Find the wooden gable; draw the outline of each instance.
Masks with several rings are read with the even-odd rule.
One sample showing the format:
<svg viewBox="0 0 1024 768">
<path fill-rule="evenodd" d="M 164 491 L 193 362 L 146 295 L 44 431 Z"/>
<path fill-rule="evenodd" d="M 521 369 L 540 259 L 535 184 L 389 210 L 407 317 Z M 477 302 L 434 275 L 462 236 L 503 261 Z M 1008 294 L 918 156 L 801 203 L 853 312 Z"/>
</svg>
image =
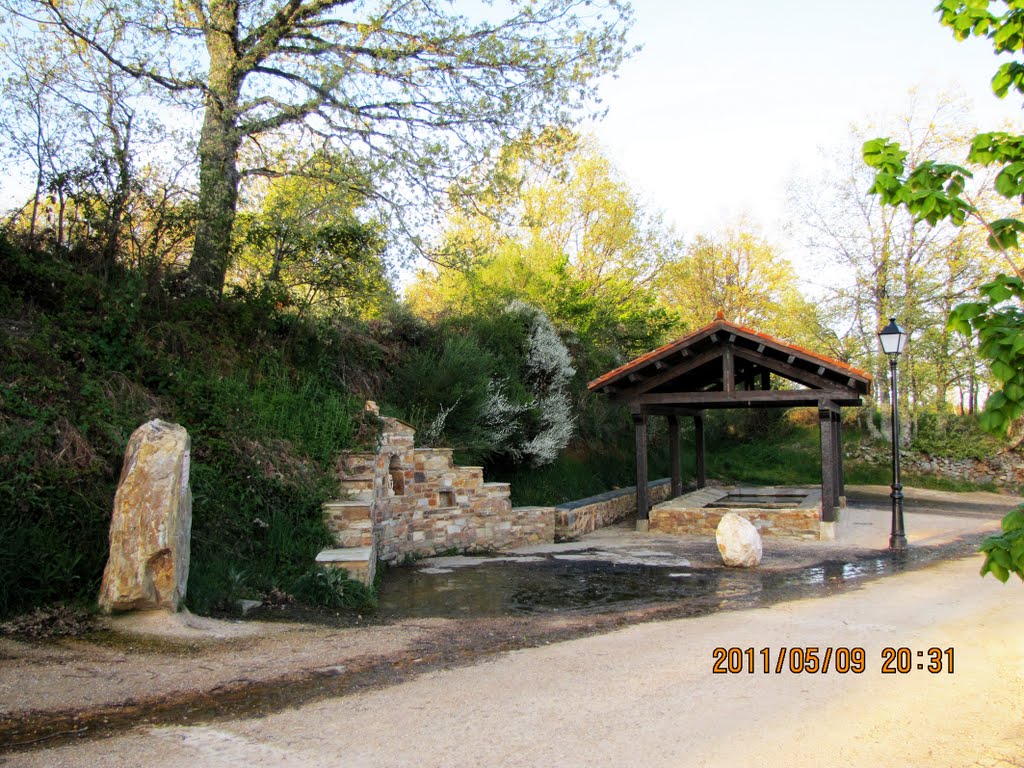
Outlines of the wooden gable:
<svg viewBox="0 0 1024 768">
<path fill-rule="evenodd" d="M 644 355 L 590 382 L 589 390 L 609 394 L 614 400 L 632 405 L 635 410 L 653 410 L 667 407 L 699 410 L 709 408 L 819 406 L 827 403 L 833 406 L 857 406 L 871 391 L 871 375 L 847 364 L 723 319 L 721 315 L 713 323 Z M 788 382 L 789 386 L 773 389 L 773 376 Z"/>
</svg>

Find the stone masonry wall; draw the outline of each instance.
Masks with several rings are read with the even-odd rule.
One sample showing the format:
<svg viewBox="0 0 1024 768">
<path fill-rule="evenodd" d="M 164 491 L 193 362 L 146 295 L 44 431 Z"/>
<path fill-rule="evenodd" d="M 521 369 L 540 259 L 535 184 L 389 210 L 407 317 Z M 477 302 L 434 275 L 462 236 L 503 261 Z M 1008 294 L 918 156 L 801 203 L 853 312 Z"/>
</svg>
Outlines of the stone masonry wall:
<svg viewBox="0 0 1024 768">
<path fill-rule="evenodd" d="M 713 508 L 691 509 L 655 508 L 650 511 L 650 531 L 675 535 L 714 536 L 719 523 L 726 513 L 733 512 L 743 517 L 753 524 L 761 535 L 810 540 L 818 540 L 820 536 L 820 508 L 786 510 L 750 508 Z"/>
<path fill-rule="evenodd" d="M 385 427 L 377 453 L 346 453 L 338 461 L 338 472 L 343 498 L 324 504 L 325 518 L 338 547 L 372 546 L 378 559 L 389 563 L 410 556 L 427 556 L 451 550 L 478 551 L 506 549 L 554 541 L 554 516 L 551 508 L 528 507 L 511 508 L 509 484 L 484 482 L 482 468 L 454 466 L 451 449 L 415 448 L 413 428 L 395 419 L 384 418 Z"/>
<path fill-rule="evenodd" d="M 559 505 L 554 508 L 555 540 L 572 540 L 584 534 L 612 524 L 636 512 L 636 486 L 631 486 Z M 654 505 L 669 498 L 671 491 L 671 481 L 666 478 L 650 482 L 648 486 L 649 504 Z"/>
<path fill-rule="evenodd" d="M 970 459 L 954 459 L 930 456 L 901 449 L 901 464 L 905 472 L 927 474 L 980 484 L 991 483 L 1002 489 L 1017 493 L 1024 489 L 1024 452 L 1020 448 L 1006 451 L 984 460 Z M 886 466 L 892 461 L 889 446 L 867 445 L 857 445 L 847 450 L 847 458 Z"/>
</svg>

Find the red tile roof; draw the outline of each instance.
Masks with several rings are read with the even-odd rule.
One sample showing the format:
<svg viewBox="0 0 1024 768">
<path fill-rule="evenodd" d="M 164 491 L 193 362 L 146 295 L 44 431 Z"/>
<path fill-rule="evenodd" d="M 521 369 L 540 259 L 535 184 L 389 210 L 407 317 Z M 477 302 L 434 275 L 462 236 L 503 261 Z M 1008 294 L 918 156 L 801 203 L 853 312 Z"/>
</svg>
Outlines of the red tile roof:
<svg viewBox="0 0 1024 768">
<path fill-rule="evenodd" d="M 805 359 L 811 359 L 870 382 L 873 378 L 871 374 L 835 359 L 744 326 L 725 320 L 723 313 L 719 312 L 716 320 L 712 323 L 642 355 L 629 362 L 602 375 L 588 384 L 588 389 L 592 391 L 598 389 L 643 367 L 648 363 L 686 347 L 698 338 L 719 331 L 738 332 L 764 340 L 777 348 L 782 349 Z"/>
</svg>

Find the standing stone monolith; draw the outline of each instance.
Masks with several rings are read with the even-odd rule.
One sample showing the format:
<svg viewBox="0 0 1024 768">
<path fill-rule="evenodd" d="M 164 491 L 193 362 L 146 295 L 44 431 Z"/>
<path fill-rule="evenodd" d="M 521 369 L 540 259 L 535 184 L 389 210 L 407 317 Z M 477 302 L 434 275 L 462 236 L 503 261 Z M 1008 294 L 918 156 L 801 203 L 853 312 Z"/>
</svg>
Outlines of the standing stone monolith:
<svg viewBox="0 0 1024 768">
<path fill-rule="evenodd" d="M 745 567 L 753 567 L 760 564 L 762 557 L 762 544 L 760 535 L 755 526 L 746 519 L 736 513 L 730 512 L 724 515 L 716 530 L 716 539 L 717 545 L 726 566 Z"/>
<path fill-rule="evenodd" d="M 110 553 L 103 577 L 98 604 L 104 612 L 161 609 L 176 611 L 186 592 L 189 567 L 191 523 L 191 491 L 189 482 L 190 438 L 184 427 L 159 420 L 153 420 L 138 428 L 131 436 L 125 455 L 110 527 Z"/>
</svg>

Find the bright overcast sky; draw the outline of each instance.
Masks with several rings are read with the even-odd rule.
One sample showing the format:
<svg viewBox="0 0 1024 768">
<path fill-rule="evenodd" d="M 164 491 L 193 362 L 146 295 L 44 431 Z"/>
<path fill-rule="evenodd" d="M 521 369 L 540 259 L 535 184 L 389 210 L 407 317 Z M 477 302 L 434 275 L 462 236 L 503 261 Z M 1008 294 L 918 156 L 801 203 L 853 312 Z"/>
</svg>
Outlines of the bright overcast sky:
<svg viewBox="0 0 1024 768">
<path fill-rule="evenodd" d="M 848 146 L 850 124 L 905 111 L 909 89 L 918 87 L 924 96 L 957 87 L 975 102 L 975 123 L 995 129 L 1003 119 L 1021 120 L 1020 99 L 999 100 L 991 94 L 989 82 L 999 63 L 986 39 L 957 42 L 932 10 L 939 0 L 733 0 L 633 0 L 636 19 L 633 41 L 644 46 L 601 91 L 609 115 L 592 130 L 633 187 L 655 208 L 661 210 L 687 240 L 699 231 L 709 232 L 740 214 L 748 214 L 770 236 L 776 237 L 785 214 L 786 182 L 796 174 L 813 173 L 818 149 Z"/>
</svg>

